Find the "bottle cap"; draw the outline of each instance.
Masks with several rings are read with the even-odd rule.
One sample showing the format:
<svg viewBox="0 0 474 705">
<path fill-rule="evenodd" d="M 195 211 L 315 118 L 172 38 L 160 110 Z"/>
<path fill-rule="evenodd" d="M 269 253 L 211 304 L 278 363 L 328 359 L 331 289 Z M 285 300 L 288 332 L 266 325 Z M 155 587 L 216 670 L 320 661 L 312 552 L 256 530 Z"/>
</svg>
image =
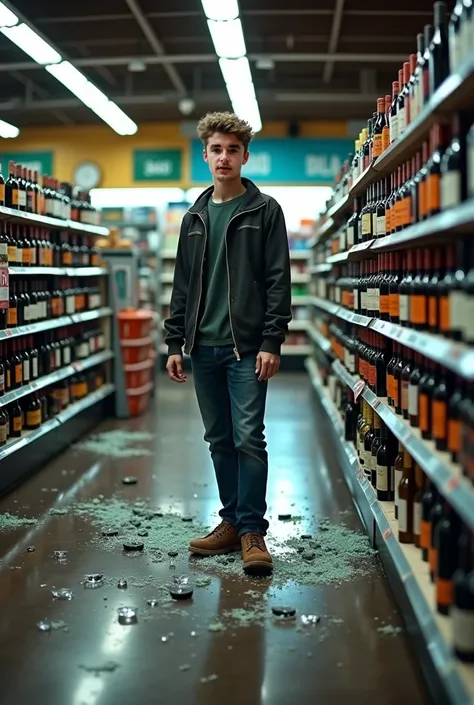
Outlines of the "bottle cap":
<svg viewBox="0 0 474 705">
<path fill-rule="evenodd" d="M 411 76 L 414 72 L 416 67 L 417 58 L 417 55 L 413 53 L 414 54 L 410 54 L 409 60 L 410 72 Z"/>
<path fill-rule="evenodd" d="M 399 83 L 398 81 L 394 81 L 393 83 L 392 81 L 392 98 L 394 98 L 398 95 L 399 91 Z"/>
<path fill-rule="evenodd" d="M 404 84 L 408 84 L 410 77 L 410 63 L 408 62 L 404 62 L 403 67 L 403 78 Z"/>
</svg>

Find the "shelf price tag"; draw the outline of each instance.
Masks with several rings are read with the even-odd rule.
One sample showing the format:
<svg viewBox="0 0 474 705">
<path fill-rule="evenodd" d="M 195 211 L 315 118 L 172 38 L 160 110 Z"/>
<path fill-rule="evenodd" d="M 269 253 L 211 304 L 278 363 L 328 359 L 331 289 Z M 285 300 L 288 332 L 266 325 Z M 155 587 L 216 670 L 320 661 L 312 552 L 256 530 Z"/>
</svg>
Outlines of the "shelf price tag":
<svg viewBox="0 0 474 705">
<path fill-rule="evenodd" d="M 386 541 L 392 534 L 392 530 L 389 526 L 388 528 L 384 530 L 383 535 L 384 540 Z"/>
<path fill-rule="evenodd" d="M 457 476 L 453 476 L 449 478 L 445 484 L 445 493 L 448 492 L 452 491 L 458 487 L 459 483 L 459 479 Z"/>
<path fill-rule="evenodd" d="M 358 399 L 365 387 L 365 381 L 361 380 L 359 380 L 355 385 L 353 390 L 354 396 L 354 400 L 356 403 Z"/>
</svg>

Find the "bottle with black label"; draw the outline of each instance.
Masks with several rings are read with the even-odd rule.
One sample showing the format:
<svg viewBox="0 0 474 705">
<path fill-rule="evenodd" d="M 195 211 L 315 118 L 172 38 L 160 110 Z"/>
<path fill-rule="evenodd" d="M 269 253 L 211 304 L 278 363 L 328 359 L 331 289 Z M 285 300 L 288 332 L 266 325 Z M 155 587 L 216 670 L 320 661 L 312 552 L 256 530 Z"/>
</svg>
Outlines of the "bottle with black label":
<svg viewBox="0 0 474 705">
<path fill-rule="evenodd" d="M 453 577 L 456 569 L 457 559 L 457 549 L 459 537 L 460 522 L 458 517 L 449 504 L 445 501 L 444 505 L 443 516 L 436 526 L 435 537 L 435 543 L 438 551 L 437 568 L 435 579 L 436 583 L 436 599 L 437 609 L 440 614 L 448 615 L 453 601 Z"/>
<path fill-rule="evenodd" d="M 377 453 L 377 462 L 376 485 L 377 497 L 379 501 L 391 501 L 393 498 L 393 466 L 394 460 L 392 435 L 390 433 L 386 424 L 383 423 L 381 432 L 382 442 Z"/>
<path fill-rule="evenodd" d="M 399 486 L 403 475 L 404 451 L 404 447 L 400 441 L 398 444 L 398 453 L 395 459 L 394 466 L 394 510 L 395 518 L 398 519 L 399 507 Z"/>
</svg>

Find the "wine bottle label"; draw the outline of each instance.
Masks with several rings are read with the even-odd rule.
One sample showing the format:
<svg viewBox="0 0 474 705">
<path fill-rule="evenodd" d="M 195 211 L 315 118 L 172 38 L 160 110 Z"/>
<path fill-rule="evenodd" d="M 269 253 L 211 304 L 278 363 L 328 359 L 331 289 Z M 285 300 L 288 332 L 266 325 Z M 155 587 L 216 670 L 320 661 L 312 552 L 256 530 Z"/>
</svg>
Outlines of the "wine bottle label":
<svg viewBox="0 0 474 705">
<path fill-rule="evenodd" d="M 409 318 L 409 297 L 405 294 L 400 294 L 399 299 L 399 315 L 401 324 L 408 322 Z"/>
<path fill-rule="evenodd" d="M 411 322 L 414 324 L 422 325 L 426 324 L 427 310 L 426 301 L 426 297 L 423 295 L 411 295 L 410 306 Z"/>
<path fill-rule="evenodd" d="M 22 420 L 21 416 L 15 416 L 13 419 L 13 428 L 14 432 L 21 432 L 22 428 Z"/>
<path fill-rule="evenodd" d="M 420 431 L 424 432 L 428 432 L 430 427 L 429 400 L 427 394 L 419 394 L 418 400 L 419 408 L 419 423 Z"/>
<path fill-rule="evenodd" d="M 64 347 L 63 352 L 64 363 L 65 365 L 69 365 L 71 361 L 71 353 L 70 348 L 71 347 L 68 346 Z"/>
<path fill-rule="evenodd" d="M 0 375 L 0 392 L 4 392 L 5 388 L 5 376 L 4 372 L 1 372 Z"/>
<path fill-rule="evenodd" d="M 379 216 L 381 215 L 377 216 L 377 237 L 385 236 L 386 232 L 386 222 L 385 215 Z"/>
<path fill-rule="evenodd" d="M 443 333 L 449 333 L 451 329 L 450 314 L 450 307 L 449 300 L 448 296 L 442 296 L 439 301 L 440 323 L 440 328 Z"/>
<path fill-rule="evenodd" d="M 377 229 L 377 216 L 375 211 L 373 214 L 372 212 L 372 237 L 374 237 L 374 238 L 378 236 Z"/>
<path fill-rule="evenodd" d="M 349 371 L 351 374 L 355 373 L 355 358 L 354 354 L 350 353 L 348 353 L 347 360 L 347 367 Z"/>
<path fill-rule="evenodd" d="M 376 470 L 376 489 L 379 491 L 386 492 L 389 488 L 389 482 L 390 468 L 387 466 L 383 466 L 377 463 Z"/>
<path fill-rule="evenodd" d="M 436 296 L 430 296 L 428 300 L 428 321 L 430 328 L 436 329 L 438 326 L 438 300 Z"/>
<path fill-rule="evenodd" d="M 388 126 L 384 126 L 382 132 L 382 152 L 383 152 L 389 147 L 390 143 L 390 129 Z"/>
<path fill-rule="evenodd" d="M 9 245 L 8 248 L 8 260 L 10 265 L 15 264 L 16 262 L 16 245 Z"/>
<path fill-rule="evenodd" d="M 456 331 L 463 331 L 466 323 L 465 316 L 467 312 L 466 310 L 468 302 L 465 293 L 461 290 L 454 290 L 449 293 L 449 305 L 451 330 Z"/>
<path fill-rule="evenodd" d="M 32 361 L 32 373 L 33 379 L 37 379 L 38 375 L 38 358 L 36 357 L 34 357 Z"/>
<path fill-rule="evenodd" d="M 405 129 L 406 125 L 405 117 L 406 113 L 405 112 L 405 107 L 402 107 L 398 109 L 397 116 L 397 124 L 398 136 L 402 135 Z"/>
<path fill-rule="evenodd" d="M 359 293 L 358 289 L 353 289 L 353 296 L 354 302 L 353 306 L 355 311 L 359 310 L 360 306 Z"/>
<path fill-rule="evenodd" d="M 18 192 L 19 196 L 18 201 L 20 208 L 26 208 L 26 192 L 22 190 L 19 190 Z"/>
<path fill-rule="evenodd" d="M 408 380 L 402 380 L 401 385 L 401 406 L 402 410 L 404 410 L 408 411 L 409 407 L 409 384 Z"/>
<path fill-rule="evenodd" d="M 427 200 L 428 214 L 440 210 L 440 174 L 429 174 L 427 178 Z"/>
<path fill-rule="evenodd" d="M 26 419 L 26 425 L 29 427 L 39 426 L 41 423 L 41 409 L 33 410 L 27 410 Z"/>
<path fill-rule="evenodd" d="M 21 363 L 15 365 L 14 370 L 14 377 L 16 384 L 21 384 L 22 382 L 23 376 L 22 371 L 23 373 L 23 368 Z"/>
<path fill-rule="evenodd" d="M 442 174 L 441 179 L 441 184 L 440 188 L 441 194 L 441 209 L 445 209 L 454 206 L 459 205 L 462 199 L 461 196 L 461 175 L 459 171 L 453 171 L 448 171 Z"/>
<path fill-rule="evenodd" d="M 390 131 L 390 143 L 392 143 L 398 136 L 398 128 L 397 115 L 391 115 L 389 119 Z"/>
<path fill-rule="evenodd" d="M 421 502 L 414 502 L 413 507 L 413 529 L 415 536 L 420 536 L 421 532 Z"/>
<path fill-rule="evenodd" d="M 373 158 L 375 158 L 381 155 L 382 153 L 382 133 L 381 133 L 373 135 L 372 154 Z"/>
<path fill-rule="evenodd" d="M 79 345 L 78 351 L 78 355 L 79 359 L 83 359 L 87 357 L 88 357 L 89 353 L 88 343 L 84 342 Z"/>
<path fill-rule="evenodd" d="M 454 591 L 453 586 L 453 579 L 444 579 L 437 577 L 436 580 L 436 603 L 443 606 L 448 607 L 452 606 L 453 600 L 453 595 Z"/>
<path fill-rule="evenodd" d="M 25 305 L 24 309 L 23 314 L 25 325 L 27 325 L 30 321 L 30 305 Z"/>
<path fill-rule="evenodd" d="M 390 293 L 389 296 L 389 313 L 391 318 L 399 318 L 399 297 L 398 293 Z"/>
<path fill-rule="evenodd" d="M 380 289 L 381 288 L 377 287 L 374 290 L 374 306 L 373 310 L 377 313 L 380 313 Z"/>
<path fill-rule="evenodd" d="M 399 532 L 407 533 L 408 529 L 408 512 L 407 501 L 398 497 L 398 526 Z"/>
<path fill-rule="evenodd" d="M 394 502 L 395 506 L 398 506 L 399 502 L 399 485 L 402 478 L 402 474 L 403 474 L 401 470 L 394 470 Z"/>
<path fill-rule="evenodd" d="M 12 192 L 12 206 L 18 208 L 19 204 L 19 190 L 17 189 L 13 189 Z"/>
<path fill-rule="evenodd" d="M 445 401 L 433 400 L 432 404 L 433 426 L 433 435 L 435 439 L 444 440 L 447 436 L 447 406 Z"/>
<path fill-rule="evenodd" d="M 411 196 L 406 196 L 404 200 L 404 226 L 407 227 L 412 224 L 412 201 Z"/>
<path fill-rule="evenodd" d="M 30 360 L 26 358 L 23 362 L 23 383 L 28 384 L 30 380 Z"/>
<path fill-rule="evenodd" d="M 16 258 L 17 264 L 21 266 L 23 263 L 23 250 L 17 246 L 16 251 Z"/>
<path fill-rule="evenodd" d="M 449 614 L 452 621 L 453 647 L 458 651 L 467 654 L 474 654 L 474 610 L 463 609 L 454 604 Z"/>
<path fill-rule="evenodd" d="M 0 444 L 3 445 L 5 444 L 8 438 L 8 424 L 6 423 L 1 422 L 0 425 Z"/>
<path fill-rule="evenodd" d="M 60 366 L 61 368 L 61 351 L 60 349 L 56 349 L 55 352 L 55 366 L 57 370 Z"/>
<path fill-rule="evenodd" d="M 371 233 L 371 215 L 370 213 L 366 213 L 364 214 L 363 214 L 361 219 L 362 223 L 362 235 L 370 235 Z"/>
<path fill-rule="evenodd" d="M 346 236 L 347 242 L 347 248 L 350 249 L 354 244 L 354 228 L 352 225 L 347 227 L 347 232 Z"/>
</svg>

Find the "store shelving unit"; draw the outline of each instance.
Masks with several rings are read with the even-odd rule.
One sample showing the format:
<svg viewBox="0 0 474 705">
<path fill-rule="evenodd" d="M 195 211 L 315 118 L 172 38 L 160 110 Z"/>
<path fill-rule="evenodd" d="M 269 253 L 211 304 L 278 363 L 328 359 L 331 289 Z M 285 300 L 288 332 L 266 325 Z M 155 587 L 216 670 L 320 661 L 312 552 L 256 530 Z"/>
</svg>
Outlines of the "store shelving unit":
<svg viewBox="0 0 474 705">
<path fill-rule="evenodd" d="M 358 457 L 353 444 L 345 440 L 342 420 L 327 388 L 323 386 L 316 363 L 309 357 L 306 364 L 314 391 L 328 419 L 327 432 L 331 434 L 333 445 L 345 478 L 373 545 L 378 549 L 392 587 L 403 610 L 407 626 L 412 633 L 422 669 L 437 703 L 451 702 L 456 705 L 467 705 L 471 703 L 474 690 L 474 669 L 455 660 L 451 650 L 449 620 L 432 609 L 434 602 L 434 585 L 430 582 L 428 566 L 421 559 L 419 550 L 411 544 L 406 545 L 400 544 L 397 538 L 398 526 L 394 516 L 394 506 L 392 502 L 379 502 L 372 486 L 367 479 L 358 462 Z M 421 439 L 380 400 L 374 399 L 370 390 L 365 389 L 362 394 L 405 445 L 415 459 L 449 497 L 450 501 L 473 528 L 474 524 L 474 497 L 471 489 L 463 484 L 454 469 Z M 332 364 L 333 373 L 353 390 L 357 380 L 347 373 L 338 360 Z"/>
<path fill-rule="evenodd" d="M 0 494 L 19 482 L 30 473 L 41 468 L 52 458 L 101 421 L 111 408 L 109 403 L 115 391 L 112 363 L 116 353 L 110 344 L 113 310 L 108 304 L 99 308 L 6 329 L 0 331 L 0 342 L 7 343 L 12 339 L 20 339 L 25 336 L 46 333 L 76 324 L 95 320 L 104 334 L 106 349 L 42 376 L 16 389 L 9 391 L 0 397 L 0 409 L 8 405 L 75 375 L 95 368 L 103 370 L 105 381 L 103 385 L 78 401 L 71 403 L 52 418 L 48 419 L 36 430 L 23 432 L 20 438 L 11 438 L 0 450 L 1 469 L 0 478 Z M 86 286 L 89 278 L 99 282 L 103 303 L 107 302 L 108 272 L 107 267 L 44 267 L 10 266 L 7 271 L 12 282 L 18 277 L 27 281 L 31 276 L 52 282 L 58 277 L 81 278 L 81 285 Z M 105 237 L 109 234 L 108 228 L 38 215 L 0 207 L 0 220 L 8 224 L 20 224 L 26 226 L 37 226 L 50 231 L 93 237 Z"/>
</svg>

